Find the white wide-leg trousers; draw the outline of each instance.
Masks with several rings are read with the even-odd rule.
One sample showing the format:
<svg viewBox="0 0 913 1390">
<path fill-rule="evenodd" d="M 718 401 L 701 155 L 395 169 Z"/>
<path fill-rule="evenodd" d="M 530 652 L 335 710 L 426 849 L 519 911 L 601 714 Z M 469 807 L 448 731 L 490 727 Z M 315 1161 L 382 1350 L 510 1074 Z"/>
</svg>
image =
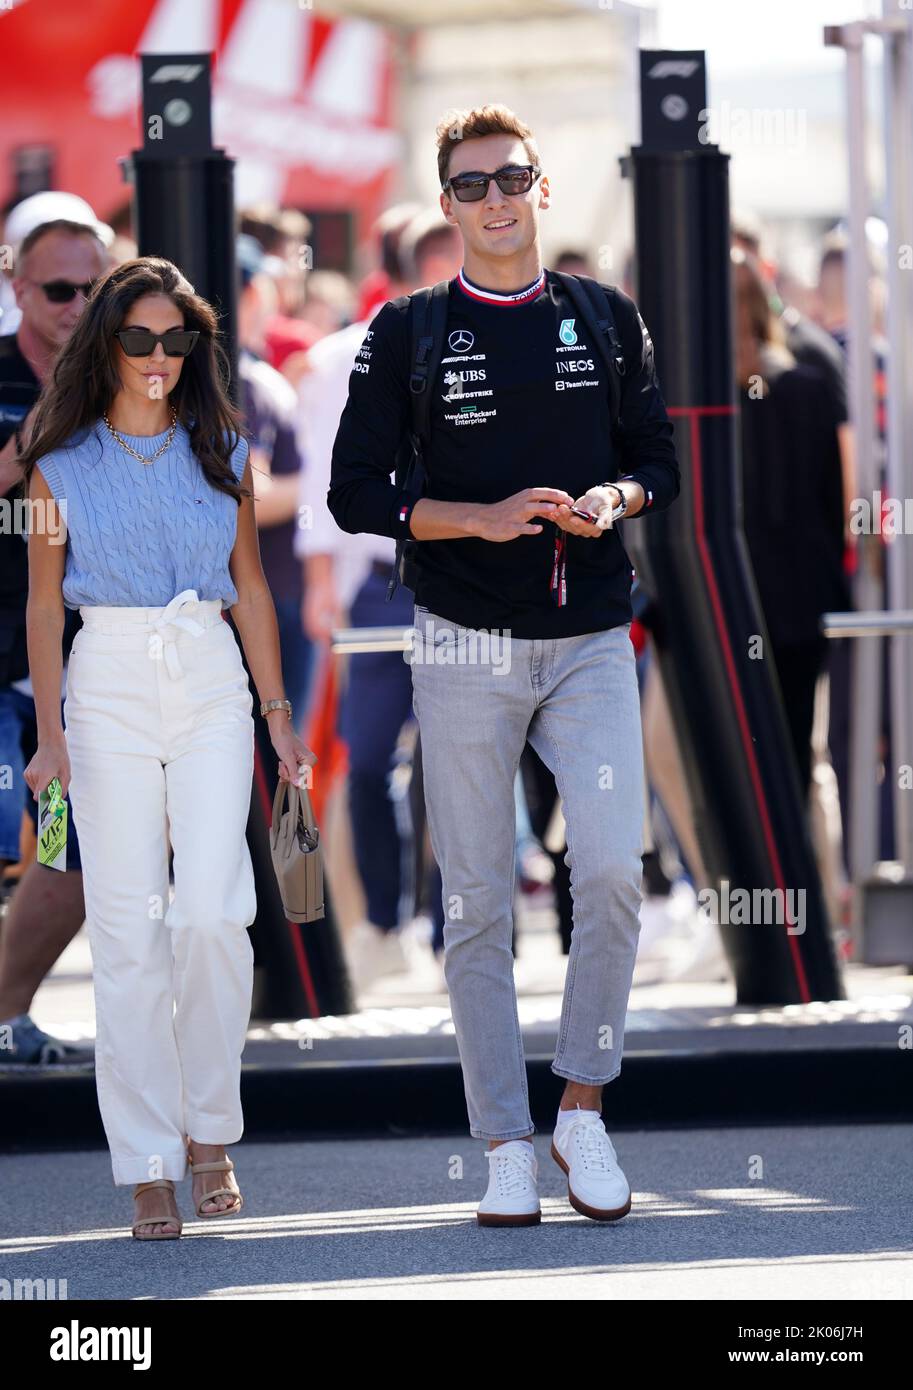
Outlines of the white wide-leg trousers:
<svg viewBox="0 0 913 1390">
<path fill-rule="evenodd" d="M 237 1142 L 243 1131 L 240 1091 L 241 1060 L 252 1000 L 253 952 L 248 930 L 256 915 L 254 876 L 246 835 L 254 762 L 253 702 L 238 643 L 221 614 L 221 600 L 200 601 L 195 590 L 184 590 L 163 608 L 84 607 L 68 665 L 64 723 L 71 768 L 70 800 L 80 839 L 97 1020 L 96 1071 L 98 1098 L 117 1186 L 163 1177 L 180 1181 L 188 1172 L 186 1140 L 217 1144 Z M 169 904 L 169 840 L 173 849 L 174 898 Z"/>
</svg>

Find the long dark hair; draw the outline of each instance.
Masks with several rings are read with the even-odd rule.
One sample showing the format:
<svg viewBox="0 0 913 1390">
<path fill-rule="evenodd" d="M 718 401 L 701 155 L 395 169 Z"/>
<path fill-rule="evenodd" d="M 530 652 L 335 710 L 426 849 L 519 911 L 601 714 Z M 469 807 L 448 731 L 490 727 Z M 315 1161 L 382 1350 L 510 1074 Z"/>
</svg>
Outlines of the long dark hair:
<svg viewBox="0 0 913 1390">
<path fill-rule="evenodd" d="M 96 282 L 69 338 L 58 352 L 52 374 L 39 396 L 29 445 L 20 456 L 25 492 L 36 461 L 91 428 L 108 410 L 122 387 L 115 360 L 116 334 L 134 301 L 148 294 L 165 294 L 183 315 L 186 328 L 201 334 L 183 365 L 180 377 L 167 399 L 177 412 L 178 421 L 189 430 L 191 447 L 209 483 L 239 501 L 250 492 L 237 483 L 229 461 L 241 433 L 241 417 L 228 397 L 229 359 L 219 339 L 218 319 L 212 306 L 197 293 L 175 264 L 164 258 L 149 256 L 128 260 L 110 269 Z"/>
</svg>

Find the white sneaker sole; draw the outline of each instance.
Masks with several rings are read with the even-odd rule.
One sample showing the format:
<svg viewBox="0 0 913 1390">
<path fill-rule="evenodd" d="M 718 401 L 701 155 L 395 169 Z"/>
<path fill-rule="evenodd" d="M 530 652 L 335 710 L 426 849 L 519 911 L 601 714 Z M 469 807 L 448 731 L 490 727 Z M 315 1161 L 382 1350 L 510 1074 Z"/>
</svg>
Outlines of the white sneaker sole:
<svg viewBox="0 0 913 1390">
<path fill-rule="evenodd" d="M 477 1211 L 477 1223 L 481 1226 L 499 1227 L 504 1226 L 529 1226 L 541 1223 L 541 1207 L 534 1212 L 530 1213 L 501 1213 Z"/>
<path fill-rule="evenodd" d="M 559 1166 L 568 1177 L 568 1197 L 571 1204 L 579 1213 L 597 1221 L 611 1221 L 623 1218 L 631 1210 L 631 1195 L 629 1194 L 626 1204 L 618 1209 L 610 1210 L 604 1210 L 591 1207 L 576 1196 L 570 1186 L 569 1173 L 569 1166 L 557 1149 L 553 1140 L 551 1147 L 551 1155 Z"/>
</svg>

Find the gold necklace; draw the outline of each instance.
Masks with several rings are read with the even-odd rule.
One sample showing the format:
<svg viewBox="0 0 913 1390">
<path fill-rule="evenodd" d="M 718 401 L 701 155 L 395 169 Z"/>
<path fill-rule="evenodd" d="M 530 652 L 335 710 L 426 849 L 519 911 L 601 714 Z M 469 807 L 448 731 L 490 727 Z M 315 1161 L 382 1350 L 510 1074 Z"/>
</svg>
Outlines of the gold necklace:
<svg viewBox="0 0 913 1390">
<path fill-rule="evenodd" d="M 166 451 L 173 441 L 177 426 L 177 414 L 173 407 L 171 411 L 172 423 L 166 439 L 153 455 L 147 458 L 126 442 L 112 425 L 106 414 L 102 417 L 109 431 L 121 446 L 143 464 L 151 464 Z"/>
</svg>

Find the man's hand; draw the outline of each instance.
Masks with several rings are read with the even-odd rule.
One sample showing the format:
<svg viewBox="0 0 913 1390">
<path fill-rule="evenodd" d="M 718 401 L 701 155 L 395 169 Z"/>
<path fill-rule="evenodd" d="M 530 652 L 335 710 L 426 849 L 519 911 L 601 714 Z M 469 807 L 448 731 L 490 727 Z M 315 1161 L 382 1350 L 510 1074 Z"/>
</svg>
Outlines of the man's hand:
<svg viewBox="0 0 913 1390">
<path fill-rule="evenodd" d="M 18 461 L 20 450 L 14 432 L 0 451 L 0 494 L 4 495 L 15 485 L 22 481 L 22 469 Z M 34 421 L 36 406 L 33 406 L 19 426 L 19 433 L 22 449 L 26 448 L 30 442 Z"/>
<path fill-rule="evenodd" d="M 523 535 L 539 534 L 543 528 L 541 524 L 533 523 L 530 518 L 541 516 L 557 522 L 559 509 L 563 505 L 566 510 L 573 502 L 571 495 L 563 490 L 544 487 L 535 487 L 525 489 L 499 502 L 478 507 L 475 534 L 484 539 L 495 542 L 509 541 Z"/>
<path fill-rule="evenodd" d="M 308 577 L 302 600 L 301 614 L 302 628 L 312 642 L 327 643 L 331 640 L 333 630 L 342 626 L 344 614 L 339 601 L 335 583 L 332 573 L 319 577 Z"/>
<path fill-rule="evenodd" d="M 590 512 L 598 518 L 597 522 L 589 523 L 573 515 L 568 505 L 558 505 L 554 519 L 557 525 L 569 533 L 585 537 L 597 538 L 607 529 L 611 529 L 613 525 L 612 512 L 621 504 L 621 490 L 614 486 L 596 486 L 570 504 L 577 508 Z"/>
</svg>

